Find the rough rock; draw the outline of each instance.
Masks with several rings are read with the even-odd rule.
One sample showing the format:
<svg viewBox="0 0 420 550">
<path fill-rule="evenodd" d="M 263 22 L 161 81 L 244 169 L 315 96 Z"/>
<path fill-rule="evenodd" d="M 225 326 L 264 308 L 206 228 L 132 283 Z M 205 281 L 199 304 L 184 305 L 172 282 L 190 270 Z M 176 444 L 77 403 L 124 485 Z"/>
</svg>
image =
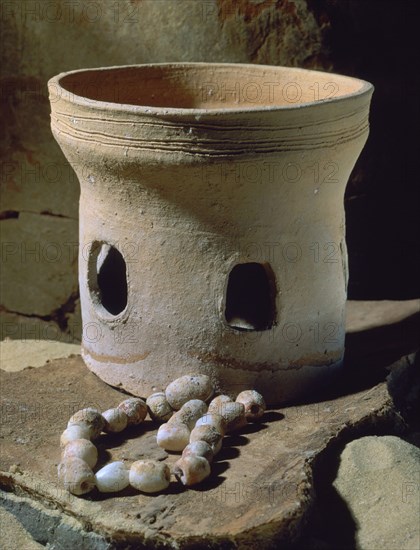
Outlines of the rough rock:
<svg viewBox="0 0 420 550">
<path fill-rule="evenodd" d="M 0 523 L 1 543 L 3 548 L 9 550 L 35 550 L 44 548 L 44 546 L 36 542 L 28 532 L 24 528 L 20 522 L 15 518 L 13 514 L 0 507 Z"/>
<path fill-rule="evenodd" d="M 12 313 L 0 308 L 0 340 L 19 340 L 23 341 L 30 340 L 44 340 L 57 341 L 65 343 L 77 343 L 81 341 L 82 331 L 82 324 L 80 304 L 80 300 L 71 296 L 70 300 L 49 315 L 39 317 L 33 314 L 25 315 L 16 313 Z"/>
<path fill-rule="evenodd" d="M 417 550 L 420 546 L 420 449 L 395 436 L 366 436 L 348 443 L 343 451 L 337 477 L 334 482 L 335 487 L 348 506 L 357 524 L 356 540 L 358 548 L 364 549 L 403 550 Z"/>
</svg>

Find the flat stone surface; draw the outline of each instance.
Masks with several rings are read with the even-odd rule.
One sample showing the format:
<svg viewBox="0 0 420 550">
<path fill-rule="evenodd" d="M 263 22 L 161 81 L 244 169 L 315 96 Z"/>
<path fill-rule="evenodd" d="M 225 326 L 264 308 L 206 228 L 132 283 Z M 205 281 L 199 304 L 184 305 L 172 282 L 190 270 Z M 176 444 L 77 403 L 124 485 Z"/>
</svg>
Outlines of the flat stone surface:
<svg viewBox="0 0 420 550">
<path fill-rule="evenodd" d="M 182 488 L 173 480 L 167 492 L 154 496 L 141 494 L 131 489 L 115 495 L 104 495 L 94 492 L 83 498 L 71 496 L 57 482 L 56 469 L 60 459 L 59 437 L 73 411 L 86 406 L 95 406 L 102 410 L 115 405 L 124 398 L 123 394 L 105 384 L 86 369 L 80 357 L 53 360 L 48 366 L 8 373 L 0 372 L 3 401 L 1 425 L 2 450 L 0 479 L 3 487 L 47 505 L 59 508 L 69 515 L 78 518 L 82 526 L 117 541 L 128 540 L 153 546 L 165 542 L 173 546 L 188 547 L 199 541 L 215 546 L 246 543 L 267 547 L 275 541 L 292 540 L 299 531 L 313 499 L 312 472 L 313 463 L 329 444 L 347 430 L 375 419 L 375 423 L 393 417 L 392 401 L 384 383 L 350 395 L 338 396 L 319 403 L 302 405 L 267 412 L 261 424 L 248 426 L 242 433 L 224 438 L 224 447 L 213 466 L 212 476 L 195 490 Z M 97 443 L 100 454 L 100 465 L 113 460 L 123 460 L 128 463 L 143 458 L 165 459 L 172 465 L 178 455 L 169 456 L 155 444 L 156 426 L 148 419 L 139 427 L 115 436 L 101 436 Z"/>
<path fill-rule="evenodd" d="M 348 505 L 357 525 L 356 540 L 358 548 L 392 550 L 417 550 L 420 546 L 420 449 L 395 436 L 367 436 L 348 443 L 342 453 L 337 477 L 334 482 L 335 488 Z"/>
<path fill-rule="evenodd" d="M 9 372 L 16 372 L 28 367 L 39 367 L 54 359 L 67 357 L 73 354 L 80 354 L 80 345 L 46 340 L 6 340 L 0 342 L 0 368 Z"/>
<path fill-rule="evenodd" d="M 379 301 L 359 300 L 348 300 L 346 306 L 346 333 L 359 332 L 397 323 L 412 316 L 420 313 L 420 299 L 413 299 L 411 300 L 383 300 Z"/>
</svg>

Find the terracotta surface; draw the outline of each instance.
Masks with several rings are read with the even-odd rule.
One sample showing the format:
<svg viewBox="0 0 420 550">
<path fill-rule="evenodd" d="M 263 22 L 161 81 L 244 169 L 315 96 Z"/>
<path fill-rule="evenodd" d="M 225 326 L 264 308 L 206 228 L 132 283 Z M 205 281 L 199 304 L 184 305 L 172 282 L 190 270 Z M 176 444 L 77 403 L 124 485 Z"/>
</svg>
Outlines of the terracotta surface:
<svg viewBox="0 0 420 550">
<path fill-rule="evenodd" d="M 344 350 L 344 321 L 347 275 L 343 195 L 348 176 L 367 138 L 371 84 L 356 79 L 300 69 L 251 65 L 189 63 L 135 66 L 81 71 L 58 75 L 49 82 L 53 132 L 81 183 L 79 276 L 83 324 L 83 357 L 90 368 L 107 382 L 141 396 L 162 389 L 175 378 L 194 371 L 209 374 L 220 390 L 235 393 L 254 386 L 271 403 L 297 398 L 341 364 Z"/>
</svg>

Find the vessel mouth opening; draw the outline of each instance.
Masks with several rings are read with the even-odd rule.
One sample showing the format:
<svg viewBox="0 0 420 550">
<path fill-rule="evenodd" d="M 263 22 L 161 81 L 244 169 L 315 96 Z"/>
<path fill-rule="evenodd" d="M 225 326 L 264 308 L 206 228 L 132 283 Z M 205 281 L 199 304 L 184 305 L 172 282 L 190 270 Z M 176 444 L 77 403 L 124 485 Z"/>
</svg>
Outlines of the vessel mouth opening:
<svg viewBox="0 0 420 550">
<path fill-rule="evenodd" d="M 59 80 L 59 85 L 69 94 L 100 102 L 164 109 L 234 110 L 289 107 L 337 99 L 360 92 L 368 85 L 364 81 L 339 75 L 303 69 L 258 65 L 191 63 L 193 64 L 163 64 L 105 68 L 76 71 L 63 75 Z"/>
</svg>

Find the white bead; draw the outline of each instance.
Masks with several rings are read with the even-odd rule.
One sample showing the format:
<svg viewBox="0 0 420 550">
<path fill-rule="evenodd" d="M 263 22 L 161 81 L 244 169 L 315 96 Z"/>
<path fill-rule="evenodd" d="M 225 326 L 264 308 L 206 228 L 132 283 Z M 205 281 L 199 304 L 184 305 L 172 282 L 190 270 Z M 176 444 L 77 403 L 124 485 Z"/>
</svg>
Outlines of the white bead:
<svg viewBox="0 0 420 550">
<path fill-rule="evenodd" d="M 102 415 L 106 421 L 104 431 L 110 433 L 117 433 L 123 431 L 127 426 L 128 422 L 128 418 L 126 413 L 122 410 L 118 408 L 112 408 L 103 412 Z"/>
<path fill-rule="evenodd" d="M 60 438 L 60 445 L 63 449 L 69 442 L 80 439 L 90 439 L 91 431 L 87 425 L 79 425 L 75 424 L 70 426 L 63 431 Z"/>
<path fill-rule="evenodd" d="M 217 429 L 213 426 L 207 425 L 202 425 L 194 428 L 191 432 L 190 439 L 190 443 L 201 440 L 207 442 L 213 450 L 213 454 L 216 455 L 220 450 L 222 446 L 222 441 L 223 437 Z"/>
<path fill-rule="evenodd" d="M 95 477 L 93 472 L 86 462 L 78 458 L 74 457 L 72 458 L 68 458 L 61 462 L 58 467 L 58 477 L 68 491 L 75 495 L 81 495 L 89 492 L 95 487 Z"/>
<path fill-rule="evenodd" d="M 206 458 L 200 456 L 191 455 L 187 456 L 184 456 L 175 463 L 173 470 L 175 477 L 184 485 L 189 486 L 194 485 L 199 483 L 209 476 L 211 472 L 210 465 Z"/>
<path fill-rule="evenodd" d="M 168 487 L 170 482 L 170 470 L 167 464 L 158 461 L 148 460 L 141 460 L 133 463 L 129 472 L 129 481 L 130 485 L 139 490 L 146 493 L 152 493 L 162 491 Z"/>
<path fill-rule="evenodd" d="M 86 439 L 77 439 L 69 442 L 65 447 L 62 456 L 63 461 L 68 458 L 79 458 L 87 463 L 90 468 L 94 468 L 97 462 L 98 458 L 98 452 L 94 444 L 90 441 Z"/>
<path fill-rule="evenodd" d="M 182 457 L 193 455 L 203 457 L 210 463 L 212 462 L 214 454 L 212 449 L 210 445 L 206 442 L 202 440 L 198 440 L 188 444 L 185 448 L 182 453 Z"/>
<path fill-rule="evenodd" d="M 94 439 L 99 436 L 105 425 L 105 420 L 102 416 L 98 410 L 91 408 L 86 408 L 76 412 L 74 415 L 72 415 L 68 423 L 68 428 L 72 425 L 77 425 L 84 426 L 88 428 L 90 433 L 90 438 Z"/>
<path fill-rule="evenodd" d="M 128 425 L 136 425 L 141 423 L 145 418 L 147 414 L 147 407 L 146 403 L 143 399 L 139 398 L 130 398 L 125 400 L 118 405 L 118 408 L 124 411 L 128 418 Z"/>
<path fill-rule="evenodd" d="M 213 413 L 207 413 L 197 420 L 195 427 L 203 425 L 207 425 L 212 426 L 223 436 L 226 434 L 227 424 L 225 420 L 221 415 Z"/>
<path fill-rule="evenodd" d="M 205 402 L 201 400 L 197 399 L 192 399 L 187 402 L 182 406 L 180 410 L 175 413 L 170 419 L 167 423 L 182 423 L 187 425 L 191 431 L 194 427 L 197 420 L 207 412 L 207 406 Z"/>
<path fill-rule="evenodd" d="M 99 491 L 103 493 L 118 492 L 126 488 L 129 484 L 129 472 L 124 463 L 120 461 L 116 461 L 108 464 L 98 471 L 95 476 L 96 485 Z"/>
<path fill-rule="evenodd" d="M 178 410 L 188 401 L 195 399 L 206 401 L 211 398 L 214 391 L 210 378 L 205 375 L 194 375 L 193 374 L 183 376 L 175 380 L 166 387 L 165 394 L 170 405 L 173 409 Z"/>
<path fill-rule="evenodd" d="M 170 424 L 166 423 L 160 426 L 157 433 L 157 444 L 166 450 L 171 451 L 182 451 L 189 442 L 190 434 L 190 430 L 186 424 L 178 423 L 180 424 L 174 423 Z"/>
<path fill-rule="evenodd" d="M 223 404 L 227 402 L 232 402 L 233 400 L 227 395 L 219 395 L 212 399 L 212 400 L 209 405 L 208 409 L 208 413 L 213 413 L 222 415 L 221 414 L 222 409 L 223 411 Z"/>
<path fill-rule="evenodd" d="M 172 416 L 174 411 L 170 406 L 167 400 L 164 392 L 158 392 L 149 396 L 146 401 L 150 417 L 156 422 L 162 423 L 168 421 Z"/>
<path fill-rule="evenodd" d="M 266 407 L 265 400 L 261 394 L 254 390 L 245 390 L 238 394 L 236 401 L 243 404 L 245 408 L 245 416 L 248 421 L 253 421 L 257 420 L 262 417 L 265 411 Z"/>
<path fill-rule="evenodd" d="M 225 402 L 222 406 L 221 415 L 226 421 L 227 430 L 225 431 L 230 432 L 239 429 L 243 427 L 248 423 L 245 417 L 245 408 L 242 403 L 234 402 Z"/>
</svg>

